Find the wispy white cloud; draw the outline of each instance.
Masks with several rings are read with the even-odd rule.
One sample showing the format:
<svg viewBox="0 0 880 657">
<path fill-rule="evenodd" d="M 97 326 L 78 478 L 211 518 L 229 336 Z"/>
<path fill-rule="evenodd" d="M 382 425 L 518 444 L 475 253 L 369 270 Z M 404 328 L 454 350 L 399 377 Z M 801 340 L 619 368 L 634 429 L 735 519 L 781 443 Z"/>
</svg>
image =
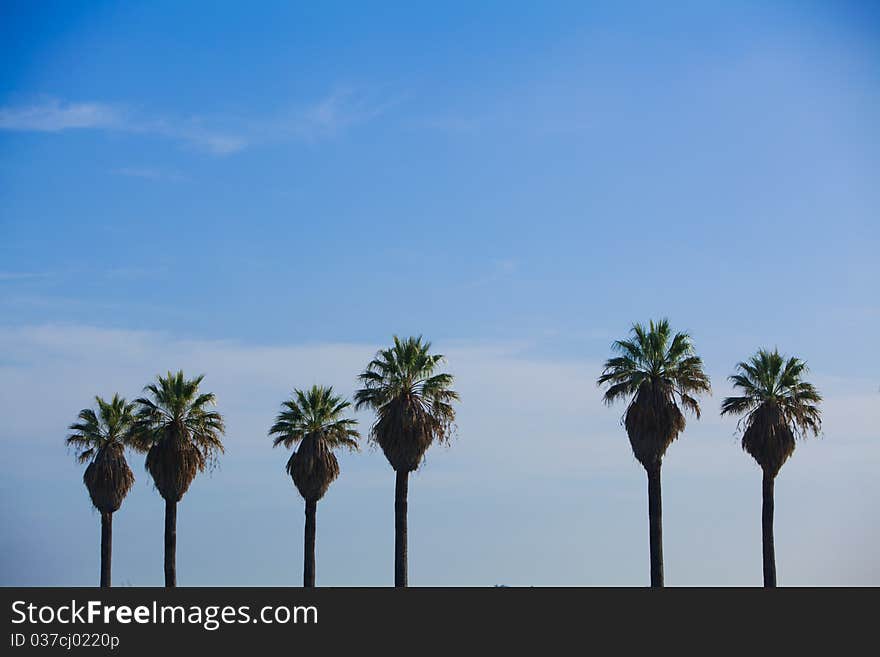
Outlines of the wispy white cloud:
<svg viewBox="0 0 880 657">
<path fill-rule="evenodd" d="M 0 107 L 0 129 L 15 131 L 28 131 L 55 132 L 70 129 L 99 128 L 117 128 L 126 123 L 119 107 L 104 103 L 94 102 L 66 103 L 54 98 L 32 105 Z"/>
<path fill-rule="evenodd" d="M 201 118 L 177 118 L 151 117 L 122 104 L 99 102 L 68 102 L 53 97 L 25 105 L 0 107 L 0 130 L 30 132 L 58 132 L 77 129 L 108 130 L 164 137 L 185 143 L 210 153 L 221 155 L 235 152 L 242 149 L 248 144 L 244 137 L 229 132 L 210 130 L 205 127 Z"/>
<path fill-rule="evenodd" d="M 376 118 L 401 101 L 401 98 L 383 99 L 377 98 L 375 94 L 352 88 L 342 88 L 334 91 L 325 97 L 300 109 L 296 110 L 284 121 L 295 136 L 307 139 L 316 139 L 332 137 L 351 127 L 368 122 Z"/>
<path fill-rule="evenodd" d="M 340 88 L 313 102 L 296 105 L 281 114 L 241 119 L 218 116 L 177 117 L 165 115 L 153 115 L 123 104 L 100 102 L 72 102 L 49 98 L 28 104 L 0 107 L 0 130 L 26 132 L 60 132 L 70 130 L 106 130 L 161 137 L 182 143 L 214 155 L 227 155 L 241 151 L 257 143 L 270 143 L 289 139 L 313 141 L 335 137 L 352 127 L 372 121 L 398 102 L 400 98 L 380 98 L 377 94 L 353 88 Z M 122 175 L 139 175 L 146 178 L 152 177 L 147 170 L 130 169 Z"/>
<path fill-rule="evenodd" d="M 162 119 L 129 126 L 131 131 L 147 134 L 152 134 L 185 143 L 198 149 L 216 155 L 227 155 L 246 149 L 252 141 L 239 131 L 229 130 L 212 130 L 205 127 L 203 118 L 192 118 L 190 119 Z"/>
</svg>

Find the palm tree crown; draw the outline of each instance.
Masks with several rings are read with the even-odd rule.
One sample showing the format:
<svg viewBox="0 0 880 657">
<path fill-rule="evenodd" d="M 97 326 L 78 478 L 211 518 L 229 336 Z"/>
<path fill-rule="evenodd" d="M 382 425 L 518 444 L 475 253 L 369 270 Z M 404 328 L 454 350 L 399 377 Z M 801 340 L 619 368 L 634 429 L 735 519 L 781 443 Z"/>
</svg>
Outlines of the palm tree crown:
<svg viewBox="0 0 880 657">
<path fill-rule="evenodd" d="M 775 476 L 794 450 L 796 437 L 806 437 L 810 432 L 817 436 L 821 429 L 821 415 L 818 405 L 822 398 L 813 385 L 802 378 L 808 370 L 805 362 L 795 357 L 785 358 L 776 350 L 770 351 L 762 349 L 746 362 L 736 364 L 737 373 L 728 378 L 740 395 L 726 398 L 722 404 L 721 414 L 743 415 L 738 426 L 743 430 L 742 446 L 761 466 L 768 475 Z"/>
<path fill-rule="evenodd" d="M 454 429 L 455 411 L 451 403 L 459 399 L 458 394 L 452 390 L 453 376 L 447 373 L 434 373 L 444 359 L 443 355 L 430 353 L 431 343 L 412 337 L 402 340 L 394 335 L 394 346 L 380 351 L 358 378 L 364 387 L 355 393 L 356 409 L 367 407 L 376 409 L 378 417 L 371 429 L 371 437 L 382 449 L 394 469 L 399 472 L 409 472 L 416 469 L 428 447 L 435 441 L 444 442 L 450 438 Z"/>
<path fill-rule="evenodd" d="M 309 391 L 294 390 L 291 398 L 282 404 L 284 409 L 277 417 L 269 432 L 269 436 L 274 436 L 273 446 L 299 447 L 288 461 L 286 469 L 304 499 L 318 501 L 325 493 L 329 486 L 339 474 L 338 462 L 332 450 L 341 447 L 357 451 L 359 434 L 355 428 L 356 420 L 342 417 L 343 413 L 352 404 L 333 393 L 333 388 L 314 385 Z"/>
<path fill-rule="evenodd" d="M 134 482 L 134 476 L 124 457 L 124 447 L 138 447 L 132 433 L 134 421 L 134 406 L 116 393 L 109 402 L 96 395 L 97 414 L 92 408 L 82 409 L 78 414 L 79 421 L 68 426 L 71 433 L 66 440 L 67 446 L 75 449 L 80 463 L 89 462 L 82 479 L 89 491 L 94 506 L 101 511 L 111 513 L 117 511 Z"/>
<path fill-rule="evenodd" d="M 224 451 L 221 437 L 225 430 L 222 416 L 209 408 L 215 404 L 215 395 L 211 393 L 199 393 L 199 387 L 205 375 L 186 380 L 182 371 L 157 377 L 157 381 L 143 389 L 150 394 L 135 401 L 138 406 L 136 431 L 138 441 L 147 452 L 146 466 L 163 498 L 169 501 L 179 501 L 188 489 L 196 474 L 215 464 L 218 455 Z"/>
<path fill-rule="evenodd" d="M 114 444 L 122 446 L 133 446 L 131 430 L 134 420 L 134 404 L 128 403 L 116 393 L 113 397 L 109 403 L 99 396 L 95 397 L 98 412 L 90 408 L 81 410 L 78 415 L 79 421 L 68 426 L 71 433 L 66 440 L 67 445 L 77 450 L 79 463 L 84 463 L 89 460 L 100 450 Z"/>
<path fill-rule="evenodd" d="M 632 326 L 630 339 L 614 341 L 613 346 L 618 355 L 607 360 L 597 384 L 607 386 L 603 401 L 609 405 L 620 399 L 632 398 L 624 417 L 624 421 L 635 457 L 647 468 L 658 465 L 670 444 L 685 427 L 685 419 L 677 403 L 700 418 L 700 407 L 695 395 L 711 391 L 709 378 L 703 371 L 702 361 L 695 353 L 691 337 L 685 332 L 672 333 L 667 319 L 658 322 L 650 321 L 647 327 L 637 323 Z"/>
</svg>

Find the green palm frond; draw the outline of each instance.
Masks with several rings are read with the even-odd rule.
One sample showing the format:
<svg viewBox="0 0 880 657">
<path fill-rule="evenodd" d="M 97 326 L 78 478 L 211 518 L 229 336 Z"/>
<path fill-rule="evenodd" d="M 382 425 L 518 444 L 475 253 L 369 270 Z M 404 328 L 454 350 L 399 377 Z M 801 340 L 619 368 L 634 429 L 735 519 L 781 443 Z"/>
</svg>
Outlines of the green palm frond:
<svg viewBox="0 0 880 657">
<path fill-rule="evenodd" d="M 614 341 L 612 348 L 620 354 L 608 359 L 597 382 L 601 386 L 607 386 L 603 399 L 608 404 L 635 394 L 647 379 L 666 384 L 679 399 L 685 399 L 683 405 L 699 418 L 700 410 L 695 394 L 712 392 L 708 376 L 704 373 L 702 359 L 695 355 L 691 336 L 683 331 L 672 335 L 668 320 L 664 319 L 658 322 L 650 321 L 647 327 L 637 323 L 632 326 L 630 339 Z"/>
<path fill-rule="evenodd" d="M 352 405 L 340 396 L 334 394 L 333 388 L 314 385 L 306 391 L 295 389 L 290 399 L 282 403 L 283 409 L 269 431 L 269 435 L 274 437 L 273 446 L 283 445 L 289 448 L 303 441 L 307 436 L 312 435 L 325 442 L 329 448 L 343 447 L 352 450 L 358 450 L 359 432 L 354 428 L 357 424 L 356 420 L 342 417 L 343 412 Z"/>
<path fill-rule="evenodd" d="M 139 444 L 133 431 L 135 423 L 135 405 L 129 402 L 115 393 L 111 400 L 107 401 L 99 396 L 95 397 L 97 412 L 91 408 L 82 409 L 78 415 L 78 420 L 67 427 L 70 432 L 65 441 L 68 447 L 74 449 L 80 462 L 86 462 L 102 449 L 114 444 L 139 450 Z"/>
</svg>

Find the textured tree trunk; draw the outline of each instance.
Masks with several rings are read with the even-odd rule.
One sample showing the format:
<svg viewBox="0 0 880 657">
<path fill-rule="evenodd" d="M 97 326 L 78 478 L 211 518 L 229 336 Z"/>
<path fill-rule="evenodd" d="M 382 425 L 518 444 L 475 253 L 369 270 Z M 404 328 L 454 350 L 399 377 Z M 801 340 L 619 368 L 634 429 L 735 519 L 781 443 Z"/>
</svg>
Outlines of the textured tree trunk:
<svg viewBox="0 0 880 657">
<path fill-rule="evenodd" d="M 763 557 L 763 574 L 765 587 L 776 587 L 777 583 L 776 575 L 775 552 L 773 529 L 774 507 L 774 489 L 775 477 L 765 473 L 763 477 L 762 531 Z"/>
<path fill-rule="evenodd" d="M 396 476 L 395 501 L 395 587 L 407 587 L 407 505 L 408 477 L 409 471 L 397 471 Z"/>
<path fill-rule="evenodd" d="M 166 500 L 165 521 L 164 550 L 165 587 L 176 587 L 176 525 L 177 501 Z"/>
<path fill-rule="evenodd" d="M 111 568 L 112 546 L 112 512 L 101 512 L 101 552 L 100 575 L 100 586 L 103 588 L 111 588 Z"/>
<path fill-rule="evenodd" d="M 315 549 L 316 527 L 316 511 L 317 501 L 306 501 L 305 506 L 304 556 L 303 581 L 303 586 L 310 588 L 315 586 Z"/>
<path fill-rule="evenodd" d="M 661 471 L 661 467 L 659 463 L 647 470 L 648 484 L 649 534 L 650 554 L 650 571 L 651 587 L 664 587 L 662 533 Z"/>
</svg>

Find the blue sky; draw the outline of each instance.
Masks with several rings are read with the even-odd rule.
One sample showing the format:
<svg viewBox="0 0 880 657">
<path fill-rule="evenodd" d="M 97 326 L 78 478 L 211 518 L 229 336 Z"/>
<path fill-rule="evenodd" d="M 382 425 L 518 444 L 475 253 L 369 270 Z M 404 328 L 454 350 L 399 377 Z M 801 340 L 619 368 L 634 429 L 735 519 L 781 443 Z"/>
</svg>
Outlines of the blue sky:
<svg viewBox="0 0 880 657">
<path fill-rule="evenodd" d="M 777 485 L 777 543 L 780 583 L 879 583 L 878 464 L 880 173 L 880 12 L 870 3 L 387 3 L 381 5 L 264 3 L 245 11 L 239 3 L 3 3 L 0 23 L 0 377 L 2 522 L 0 582 L 27 584 L 90 584 L 97 577 L 98 527 L 74 460 L 60 445 L 68 425 L 95 394 L 135 396 L 153 375 L 173 367 L 204 373 L 229 421 L 228 452 L 219 470 L 198 480 L 181 507 L 178 555 L 181 584 L 287 584 L 299 581 L 303 506 L 264 433 L 288 390 L 321 381 L 350 394 L 358 371 L 391 334 L 426 334 L 448 358 L 462 395 L 458 438 L 450 449 L 434 450 L 411 486 L 411 584 L 644 584 L 647 580 L 646 484 L 618 422 L 622 408 L 604 409 L 594 382 L 611 342 L 633 322 L 664 316 L 693 335 L 716 389 L 664 462 L 664 503 L 668 584 L 760 584 L 760 471 L 736 445 L 735 422 L 716 418 L 733 364 L 765 345 L 805 357 L 827 399 L 824 438 L 801 445 Z M 318 583 L 380 585 L 391 582 L 393 474 L 379 451 L 343 458 L 343 473 L 318 509 Z M 137 456 L 131 458 L 139 482 L 116 519 L 114 578 L 118 583 L 160 584 L 162 506 Z"/>
</svg>

